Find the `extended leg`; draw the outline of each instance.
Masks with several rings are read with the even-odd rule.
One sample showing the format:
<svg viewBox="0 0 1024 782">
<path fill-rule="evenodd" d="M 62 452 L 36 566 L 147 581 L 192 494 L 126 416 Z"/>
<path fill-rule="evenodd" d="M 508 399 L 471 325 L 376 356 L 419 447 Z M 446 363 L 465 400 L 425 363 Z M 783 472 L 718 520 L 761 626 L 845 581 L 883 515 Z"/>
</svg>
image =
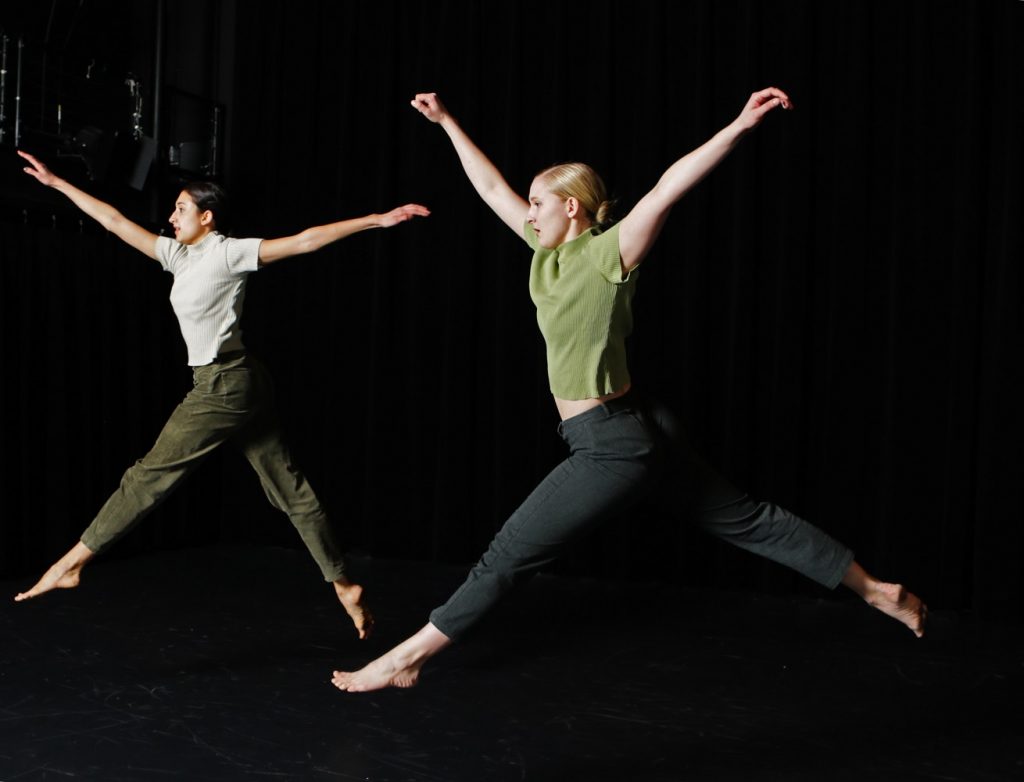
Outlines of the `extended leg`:
<svg viewBox="0 0 1024 782">
<path fill-rule="evenodd" d="M 226 395 L 218 364 L 195 369 L 195 386 L 172 413 L 149 453 L 126 471 L 118 488 L 107 501 L 74 547 L 51 567 L 33 588 L 17 596 L 18 601 L 34 597 L 56 588 L 72 588 L 78 585 L 82 568 L 95 555 L 102 553 L 159 505 L 202 460 L 243 425 L 252 413 L 246 393 Z"/>
<path fill-rule="evenodd" d="M 692 450 L 674 420 L 666 412 L 663 424 L 671 436 L 674 454 L 672 474 L 660 496 L 662 507 L 671 514 L 673 508 L 690 507 L 699 525 L 708 532 L 734 545 L 789 567 L 830 589 L 843 584 L 857 593 L 870 605 L 904 624 L 919 637 L 923 635 L 928 610 L 920 599 L 901 585 L 883 582 L 870 575 L 855 561 L 853 552 L 820 529 L 785 509 L 771 503 L 753 501 L 719 474 Z"/>
<path fill-rule="evenodd" d="M 364 587 L 352 583 L 346 578 L 344 557 L 335 532 L 315 493 L 303 474 L 293 463 L 290 452 L 284 441 L 273 404 L 273 395 L 269 375 L 259 366 L 257 384 L 261 398 L 261 410 L 237 437 L 236 443 L 259 476 L 264 491 L 271 504 L 288 516 L 319 567 L 325 579 L 333 584 L 338 599 L 354 623 L 360 638 L 368 638 L 375 620 L 364 599 Z"/>
<path fill-rule="evenodd" d="M 463 584 L 444 605 L 432 612 L 429 623 L 419 632 L 357 672 L 334 671 L 332 681 L 337 688 L 355 693 L 391 686 L 407 687 L 416 684 L 422 665 L 483 617 L 506 593 L 556 558 L 568 542 L 621 512 L 644 495 L 652 469 L 654 445 L 647 428 L 630 414 L 610 414 L 600 410 L 589 416 L 585 430 L 580 429 L 572 455 L 552 471 L 504 525 Z M 580 426 L 570 418 L 566 439 L 573 445 L 572 430 Z"/>
</svg>

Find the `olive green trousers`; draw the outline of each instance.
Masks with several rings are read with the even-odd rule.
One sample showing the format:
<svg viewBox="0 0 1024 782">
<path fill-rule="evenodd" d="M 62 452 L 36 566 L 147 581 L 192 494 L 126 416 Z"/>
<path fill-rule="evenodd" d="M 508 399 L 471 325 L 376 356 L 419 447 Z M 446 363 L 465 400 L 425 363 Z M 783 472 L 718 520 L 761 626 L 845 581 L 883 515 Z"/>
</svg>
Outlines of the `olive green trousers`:
<svg viewBox="0 0 1024 782">
<path fill-rule="evenodd" d="M 215 448 L 229 441 L 239 448 L 255 470 L 272 505 L 288 515 L 328 582 L 336 580 L 344 574 L 344 558 L 325 513 L 303 474 L 293 465 L 275 413 L 273 384 L 263 364 L 242 352 L 223 356 L 213 363 L 193 368 L 193 388 L 171 415 L 151 450 L 126 471 L 119 485 L 80 539 L 93 552 L 102 553 L 159 505 Z"/>
</svg>

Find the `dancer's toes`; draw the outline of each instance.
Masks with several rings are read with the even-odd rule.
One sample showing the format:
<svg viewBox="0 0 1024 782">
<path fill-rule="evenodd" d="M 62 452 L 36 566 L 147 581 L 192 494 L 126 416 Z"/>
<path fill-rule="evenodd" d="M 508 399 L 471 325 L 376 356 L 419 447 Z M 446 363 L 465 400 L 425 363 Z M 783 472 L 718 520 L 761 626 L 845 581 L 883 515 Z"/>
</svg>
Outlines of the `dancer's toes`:
<svg viewBox="0 0 1024 782">
<path fill-rule="evenodd" d="M 422 664 L 402 667 L 394 663 L 386 654 L 356 672 L 333 671 L 332 682 L 338 689 L 349 692 L 367 692 L 391 687 L 406 688 L 415 686 L 418 682 L 419 671 Z"/>
<path fill-rule="evenodd" d="M 348 672 L 334 671 L 332 678 L 332 684 L 340 690 L 348 690 L 349 677 L 352 675 Z"/>
<path fill-rule="evenodd" d="M 17 594 L 13 599 L 18 603 L 38 596 L 55 589 L 68 589 L 77 587 L 80 582 L 80 569 L 64 569 L 57 564 L 49 569 L 44 575 L 31 589 Z"/>
</svg>

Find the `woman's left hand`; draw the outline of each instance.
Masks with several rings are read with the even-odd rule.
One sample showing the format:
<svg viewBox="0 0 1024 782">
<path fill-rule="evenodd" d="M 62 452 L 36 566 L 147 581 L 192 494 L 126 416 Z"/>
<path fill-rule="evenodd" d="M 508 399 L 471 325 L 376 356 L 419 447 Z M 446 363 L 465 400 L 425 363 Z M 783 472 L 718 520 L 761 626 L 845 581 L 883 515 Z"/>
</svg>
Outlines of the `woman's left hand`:
<svg viewBox="0 0 1024 782">
<path fill-rule="evenodd" d="M 786 93 L 776 87 L 769 87 L 752 94 L 738 117 L 736 121 L 746 132 L 756 127 L 769 112 L 780 107 L 786 110 L 792 109 L 793 105 Z"/>
<path fill-rule="evenodd" d="M 385 228 L 394 226 L 418 216 L 425 217 L 430 215 L 430 211 L 426 207 L 416 204 L 408 204 L 392 210 L 386 213 L 379 215 L 379 226 Z"/>
</svg>

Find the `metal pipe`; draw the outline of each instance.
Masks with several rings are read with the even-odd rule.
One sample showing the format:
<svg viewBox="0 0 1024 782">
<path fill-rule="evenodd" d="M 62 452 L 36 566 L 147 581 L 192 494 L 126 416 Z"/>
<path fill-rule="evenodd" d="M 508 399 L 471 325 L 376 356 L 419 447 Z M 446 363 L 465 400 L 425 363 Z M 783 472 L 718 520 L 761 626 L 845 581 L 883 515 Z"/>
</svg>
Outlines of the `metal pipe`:
<svg viewBox="0 0 1024 782">
<path fill-rule="evenodd" d="M 220 112 L 221 110 L 219 105 L 215 105 L 213 110 L 211 148 L 210 171 L 210 176 L 214 178 L 220 175 L 218 140 L 220 132 Z"/>
<path fill-rule="evenodd" d="M 21 111 L 22 89 L 22 57 L 24 44 L 23 39 L 20 35 L 18 41 L 17 75 L 15 105 L 15 121 L 14 142 L 16 148 L 20 148 L 21 130 Z"/>
<path fill-rule="evenodd" d="M 6 134 L 6 124 L 7 120 L 6 111 L 6 89 L 7 61 L 9 37 L 4 33 L 0 42 L 0 145 L 3 142 Z"/>
<path fill-rule="evenodd" d="M 153 134 L 156 156 L 155 164 L 160 165 L 163 160 L 161 117 L 163 82 L 164 36 L 165 5 L 164 0 L 157 0 L 156 13 L 154 81 L 153 116 Z"/>
</svg>

